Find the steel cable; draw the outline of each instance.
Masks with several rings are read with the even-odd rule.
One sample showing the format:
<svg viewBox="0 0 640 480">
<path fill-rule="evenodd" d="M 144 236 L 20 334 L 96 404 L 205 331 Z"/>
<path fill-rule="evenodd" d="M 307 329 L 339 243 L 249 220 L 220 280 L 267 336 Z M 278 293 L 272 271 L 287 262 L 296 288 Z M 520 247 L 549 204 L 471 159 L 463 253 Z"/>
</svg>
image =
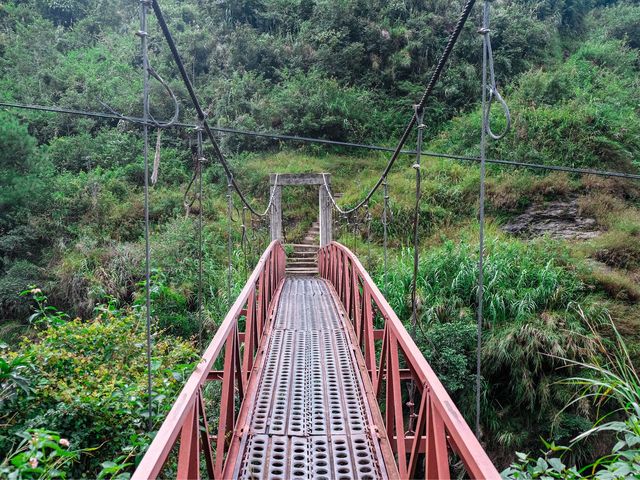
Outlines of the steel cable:
<svg viewBox="0 0 640 480">
<path fill-rule="evenodd" d="M 475 3 L 475 0 L 468 0 L 464 7 L 460 16 L 434 71 L 422 97 L 418 103 L 415 111 L 383 172 L 374 186 L 366 196 L 366 197 L 353 207 L 345 209 L 341 208 L 337 203 L 331 191 L 324 180 L 328 195 L 336 209 L 342 213 L 352 213 L 361 208 L 373 195 L 381 185 L 384 180 L 393 166 L 416 123 L 417 119 L 416 114 L 423 111 L 427 101 L 431 95 L 435 86 L 438 81 L 461 32 L 468 18 Z"/>
<path fill-rule="evenodd" d="M 388 254 L 387 250 L 388 246 L 388 223 L 389 219 L 388 215 L 389 205 L 388 180 L 385 178 L 383 185 L 383 216 L 382 220 L 383 226 L 383 262 L 384 294 L 385 298 L 387 298 L 388 290 L 387 278 L 388 270 L 388 264 L 387 266 L 388 258 Z"/>
<path fill-rule="evenodd" d="M 198 183 L 198 200 L 199 204 L 198 225 L 198 320 L 199 324 L 198 333 L 198 344 L 200 351 L 202 348 L 202 337 L 204 328 L 203 315 L 203 200 L 203 189 L 202 172 L 205 160 L 203 156 L 202 137 L 202 129 L 197 129 L 197 161 Z"/>
<path fill-rule="evenodd" d="M 200 104 L 190 79 L 186 71 L 184 64 L 178 51 L 159 4 L 158 0 L 151 0 L 151 4 L 154 12 L 171 52 L 184 84 L 190 96 L 199 120 L 202 124 L 206 133 L 210 140 L 217 158 L 219 162 L 222 166 L 232 186 L 237 193 L 244 205 L 254 214 L 261 217 L 266 216 L 270 208 L 269 204 L 264 213 L 260 213 L 254 209 L 245 196 L 235 180 L 233 173 L 213 135 L 213 133 L 207 122 L 207 117 Z"/>
<path fill-rule="evenodd" d="M 475 429 L 477 438 L 481 437 L 481 375 L 482 371 L 481 358 L 484 300 L 484 283 L 485 207 L 486 157 L 488 139 L 498 140 L 506 134 L 510 127 L 510 116 L 508 106 L 497 91 L 490 40 L 490 0 L 485 0 L 483 10 L 483 24 L 479 32 L 483 37 L 482 70 L 482 129 L 480 143 L 480 183 L 479 206 L 479 237 L 478 260 L 477 299 L 477 334 L 476 357 L 476 396 L 475 401 L 476 410 Z M 507 120 L 505 130 L 496 136 L 491 130 L 490 117 L 491 104 L 494 98 L 498 99 L 502 106 Z"/>
<path fill-rule="evenodd" d="M 232 265 L 233 267 L 232 259 L 233 250 L 232 237 L 232 228 L 233 218 L 232 213 L 234 208 L 232 195 L 233 191 L 233 188 L 230 177 L 227 177 L 227 206 L 228 220 L 227 231 L 228 239 L 227 243 L 228 255 L 227 287 L 227 298 L 229 309 L 232 303 L 231 299 L 232 281 Z"/>
<path fill-rule="evenodd" d="M 525 162 L 486 158 L 485 163 L 538 170 L 558 171 L 575 174 L 619 178 L 634 180 L 640 180 L 640 174 L 562 166 L 539 164 Z M 242 130 L 220 127 L 210 127 L 212 131 L 222 133 L 269 138 L 307 143 L 314 143 L 353 148 L 367 149 L 372 151 L 393 152 L 395 148 L 373 145 L 343 142 L 307 137 L 302 137 Z M 0 107 L 23 109 L 97 118 L 121 120 L 117 115 L 57 107 L 52 107 L 37 105 L 0 102 Z M 481 163 L 480 157 L 423 151 L 423 156 L 469 162 Z M 176 123 L 172 127 L 189 128 L 197 128 L 196 124 Z M 415 150 L 402 150 L 399 154 L 408 155 L 416 155 Z M 144 121 L 140 118 L 130 117 L 138 124 L 142 125 Z"/>
<path fill-rule="evenodd" d="M 143 61 L 143 118 L 144 122 L 143 129 L 144 144 L 143 148 L 144 166 L 144 226 L 145 248 L 145 295 L 146 345 L 147 368 L 148 418 L 147 425 L 150 432 L 152 428 L 152 367 L 151 354 L 152 350 L 151 327 L 151 312 L 150 285 L 151 281 L 150 264 L 151 260 L 150 241 L 149 198 L 149 161 L 148 157 L 149 143 L 148 121 L 149 109 L 149 79 L 148 56 L 147 19 L 148 5 L 144 0 L 141 2 L 140 17 L 140 29 L 138 33 L 141 40 L 141 50 Z"/>
</svg>

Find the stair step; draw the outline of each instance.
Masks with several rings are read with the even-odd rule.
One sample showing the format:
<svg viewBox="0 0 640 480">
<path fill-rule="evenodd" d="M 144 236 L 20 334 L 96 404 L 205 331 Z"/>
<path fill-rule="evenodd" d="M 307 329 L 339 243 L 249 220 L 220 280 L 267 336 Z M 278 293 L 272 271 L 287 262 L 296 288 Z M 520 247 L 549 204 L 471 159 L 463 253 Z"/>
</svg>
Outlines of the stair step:
<svg viewBox="0 0 640 480">
<path fill-rule="evenodd" d="M 286 268 L 317 268 L 317 265 L 315 261 L 310 261 L 304 262 L 305 261 L 301 262 L 287 262 Z"/>
<path fill-rule="evenodd" d="M 315 244 L 290 244 L 294 249 L 295 251 L 296 249 L 303 250 L 317 250 L 319 249 L 319 245 Z"/>
<path fill-rule="evenodd" d="M 297 251 L 293 251 L 295 252 L 287 257 L 289 258 L 315 258 L 315 257 L 317 253 L 316 251 L 308 251 L 301 250 Z"/>
<path fill-rule="evenodd" d="M 291 275 L 307 275 L 314 276 L 318 275 L 318 271 L 317 268 L 287 268 L 286 270 L 286 274 Z"/>
</svg>

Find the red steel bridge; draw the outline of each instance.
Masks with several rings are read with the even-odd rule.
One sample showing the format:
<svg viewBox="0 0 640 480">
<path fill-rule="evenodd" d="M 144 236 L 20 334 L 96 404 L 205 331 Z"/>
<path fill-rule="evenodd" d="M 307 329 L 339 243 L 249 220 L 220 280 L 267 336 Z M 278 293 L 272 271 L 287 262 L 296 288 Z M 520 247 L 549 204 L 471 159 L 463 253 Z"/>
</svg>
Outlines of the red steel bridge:
<svg viewBox="0 0 640 480">
<path fill-rule="evenodd" d="M 280 240 L 271 242 L 180 394 L 134 474 L 132 479 L 177 478 L 308 479 L 449 478 L 461 475 L 471 478 L 498 479 L 498 472 L 403 325 L 355 255 L 341 243 L 333 242 L 319 249 L 317 256 L 319 276 L 286 275 L 286 255 Z"/>
</svg>

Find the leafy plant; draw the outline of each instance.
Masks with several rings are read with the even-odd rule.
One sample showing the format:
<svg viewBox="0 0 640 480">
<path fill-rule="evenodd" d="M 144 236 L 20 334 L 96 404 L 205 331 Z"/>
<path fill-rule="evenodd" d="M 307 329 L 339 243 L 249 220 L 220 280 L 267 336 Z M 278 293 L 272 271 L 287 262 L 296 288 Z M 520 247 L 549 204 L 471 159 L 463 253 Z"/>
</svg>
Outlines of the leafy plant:
<svg viewBox="0 0 640 480">
<path fill-rule="evenodd" d="M 10 358 L 3 355 L 0 359 L 0 411 L 5 402 L 9 402 L 17 397 L 20 390 L 25 394 L 30 394 L 33 390 L 29 375 L 34 369 L 25 357 L 17 356 Z M 9 348 L 4 344 L 0 344 L 0 350 L 4 352 Z"/>
<path fill-rule="evenodd" d="M 30 295 L 35 305 L 33 307 L 34 313 L 28 318 L 28 322 L 33 325 L 41 327 L 57 327 L 63 325 L 69 318 L 69 316 L 52 305 L 48 305 L 48 297 L 44 294 L 42 290 L 33 285 L 20 293 L 21 296 L 26 296 Z"/>
<path fill-rule="evenodd" d="M 572 377 L 562 382 L 582 388 L 566 407 L 585 401 L 593 402 L 597 405 L 598 418 L 592 428 L 576 436 L 572 441 L 570 447 L 560 448 L 547 444 L 548 450 L 543 457 L 535 458 L 523 453 L 517 453 L 518 461 L 501 473 L 504 479 L 562 478 L 577 479 L 587 478 L 601 480 L 614 480 L 640 477 L 640 378 L 631 360 L 627 346 L 613 323 L 610 323 L 615 341 L 613 347 L 599 340 L 599 350 L 606 360 L 602 361 L 600 356 L 592 356 L 589 362 L 583 362 L 567 359 L 568 364 L 580 367 L 592 375 Z M 570 452 L 572 448 L 588 438 L 600 434 L 614 434 L 617 440 L 610 454 L 598 459 L 590 465 L 579 470 L 574 467 L 566 467 L 560 458 L 552 456 L 558 452 Z"/>
<path fill-rule="evenodd" d="M 68 479 L 66 470 L 70 464 L 78 460 L 81 453 L 92 451 L 93 449 L 70 450 L 70 441 L 63 438 L 56 432 L 43 429 L 31 429 L 17 434 L 22 440 L 14 450 L 8 454 L 0 466 L 0 473 L 9 480 L 46 479 L 55 478 Z"/>
</svg>

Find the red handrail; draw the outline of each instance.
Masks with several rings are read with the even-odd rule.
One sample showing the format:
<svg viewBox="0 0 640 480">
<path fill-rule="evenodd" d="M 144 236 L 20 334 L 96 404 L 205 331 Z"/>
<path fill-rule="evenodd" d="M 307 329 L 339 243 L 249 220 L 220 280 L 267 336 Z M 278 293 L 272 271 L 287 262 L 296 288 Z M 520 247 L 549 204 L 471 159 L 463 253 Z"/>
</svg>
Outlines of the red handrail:
<svg viewBox="0 0 640 480">
<path fill-rule="evenodd" d="M 397 316 L 355 255 L 343 245 L 334 242 L 320 249 L 318 256 L 319 274 L 332 284 L 345 309 L 354 329 L 375 393 L 384 415 L 384 422 L 389 440 L 395 453 L 400 478 L 413 478 L 421 472 L 430 479 L 450 478 L 450 452 L 456 453 L 465 465 L 467 472 L 472 478 L 485 479 L 500 479 L 499 474 L 432 369 Z M 374 329 L 375 308 L 385 322 L 382 329 Z M 407 395 L 411 383 L 414 387 L 414 399 Z M 376 354 L 376 347 L 380 347 L 379 361 Z M 403 384 L 406 388 L 403 400 Z M 419 406 L 415 415 L 415 405 Z"/>
<path fill-rule="evenodd" d="M 238 395 L 238 403 L 242 402 L 258 348 L 267 322 L 271 315 L 285 272 L 285 254 L 280 241 L 273 241 L 265 251 L 242 291 L 228 313 L 192 374 L 186 383 L 138 467 L 132 476 L 133 480 L 150 480 L 159 476 L 179 435 L 180 441 L 177 464 L 177 478 L 200 478 L 200 456 L 203 455 L 209 478 L 222 478 L 226 457 L 236 420 L 236 391 Z M 210 435 L 202 392 L 202 388 L 205 383 L 212 380 L 222 381 L 222 390 L 217 435 Z M 214 364 L 219 357 L 224 346 L 224 370 L 213 371 Z M 241 318 L 245 318 L 245 332 L 239 332 L 238 323 Z"/>
</svg>

